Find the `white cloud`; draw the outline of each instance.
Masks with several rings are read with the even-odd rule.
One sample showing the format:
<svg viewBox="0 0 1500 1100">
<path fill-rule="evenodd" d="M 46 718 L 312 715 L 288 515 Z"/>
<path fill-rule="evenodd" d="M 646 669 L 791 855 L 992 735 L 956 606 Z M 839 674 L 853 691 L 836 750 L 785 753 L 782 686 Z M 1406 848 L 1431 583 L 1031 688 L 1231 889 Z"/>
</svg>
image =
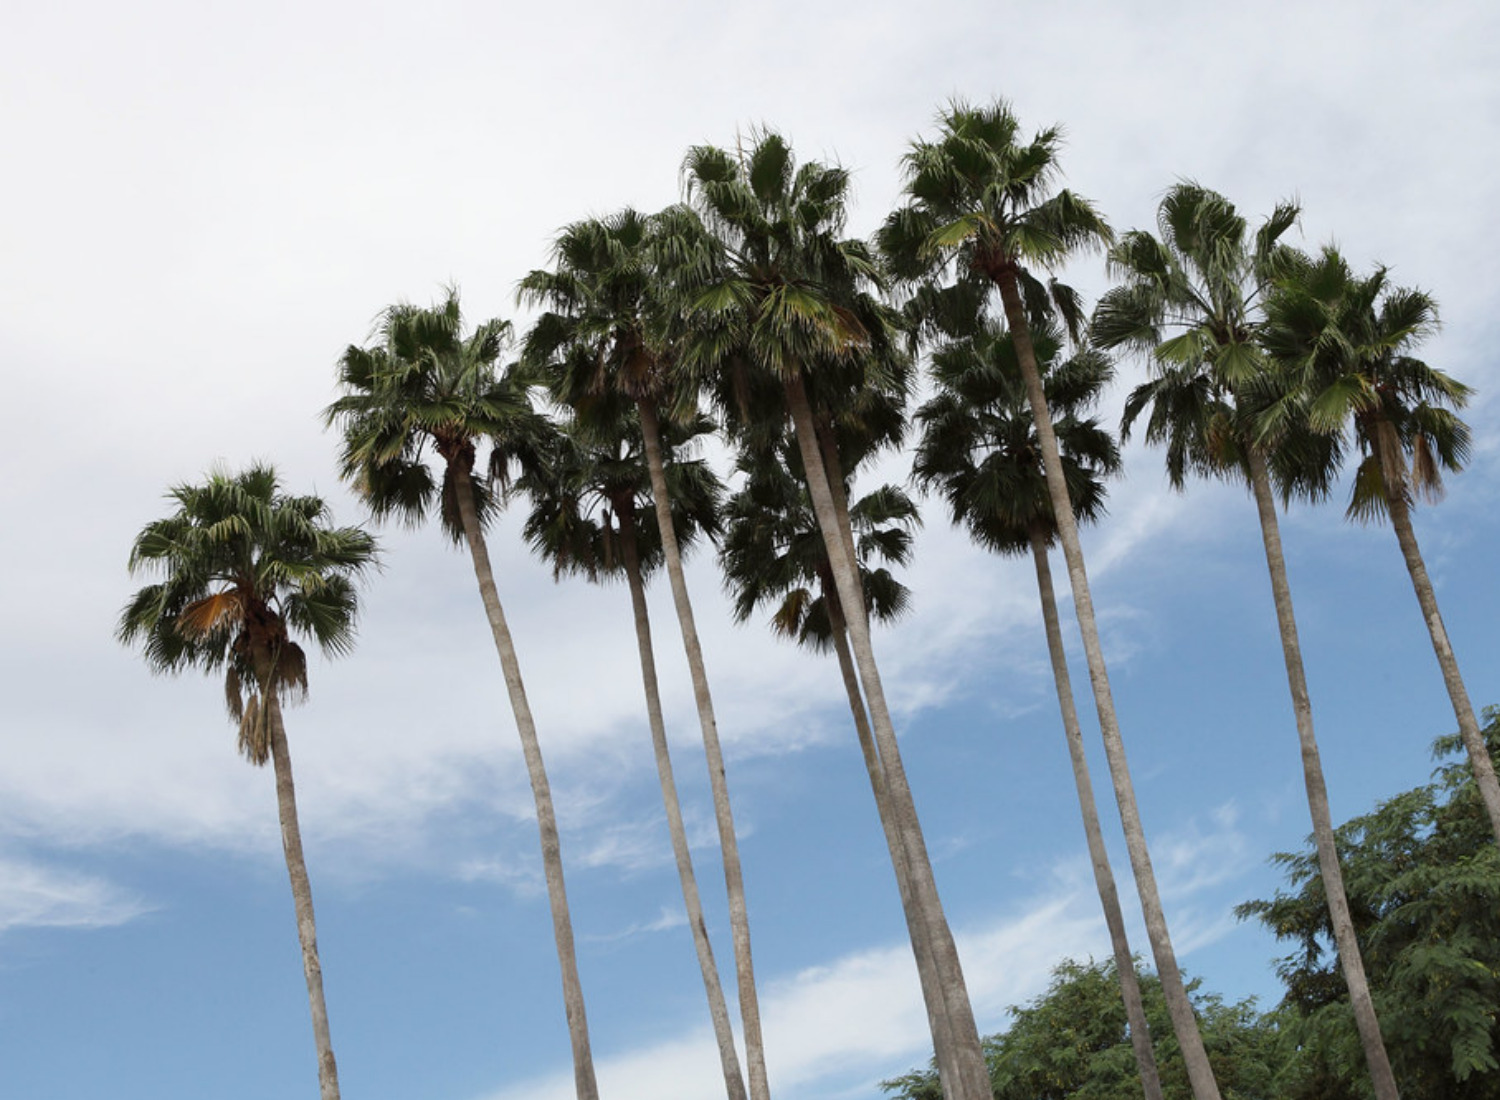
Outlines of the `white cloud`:
<svg viewBox="0 0 1500 1100">
<path fill-rule="evenodd" d="M 903 942 L 860 950 L 786 977 L 762 980 L 761 1002 L 772 1091 L 824 1096 L 837 1082 L 863 1078 L 870 1094 L 879 1080 L 925 1061 L 931 1052 L 925 1014 L 909 946 Z M 1000 1029 L 1009 1008 L 1044 990 L 1052 968 L 1062 957 L 1106 957 L 1109 950 L 1087 861 L 1071 858 L 1051 869 L 1048 891 L 956 933 L 970 995 L 982 1032 Z M 1162 884 L 1179 958 L 1231 932 L 1235 922 L 1211 892 L 1247 870 L 1246 844 L 1232 807 L 1220 807 L 1209 824 L 1192 823 L 1186 831 L 1161 838 L 1154 847 L 1162 867 Z M 601 1091 L 621 1100 L 687 1100 L 713 1093 L 719 1069 L 709 1028 L 696 1027 L 663 1043 L 597 1059 Z M 566 1100 L 573 1095 L 572 1072 L 517 1082 L 485 1095 L 485 1100 Z M 1115 859 L 1128 914 L 1134 910 L 1128 865 Z M 1149 957 L 1139 918 L 1127 917 L 1133 942 Z M 1186 874 L 1203 858 L 1217 860 L 1213 875 Z"/>
<path fill-rule="evenodd" d="M 104 879 L 53 865 L 0 854 L 0 934 L 19 928 L 64 928 L 86 930 L 121 925 L 151 911 L 153 907 L 142 899 Z"/>
</svg>

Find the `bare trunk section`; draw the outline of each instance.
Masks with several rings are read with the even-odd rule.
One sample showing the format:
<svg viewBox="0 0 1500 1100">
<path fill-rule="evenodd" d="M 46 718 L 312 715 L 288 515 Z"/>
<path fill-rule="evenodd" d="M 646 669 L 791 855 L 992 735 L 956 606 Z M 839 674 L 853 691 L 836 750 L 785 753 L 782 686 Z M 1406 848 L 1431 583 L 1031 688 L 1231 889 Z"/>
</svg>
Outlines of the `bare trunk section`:
<svg viewBox="0 0 1500 1100">
<path fill-rule="evenodd" d="M 883 770 L 871 730 L 847 633 L 847 624 L 830 579 L 824 583 L 823 595 L 828 611 L 832 637 L 857 735 L 892 864 L 912 947 L 929 1022 L 940 1079 L 951 1078 L 954 1071 L 951 1055 L 952 1036 L 941 986 L 921 910 L 912 890 L 910 865 L 890 802 Z"/>
<path fill-rule="evenodd" d="M 1060 624 L 1046 542 L 1041 531 L 1033 527 L 1030 536 L 1048 648 L 1094 876 L 1112 946 L 1131 1035 L 1131 1041 L 1146 1100 L 1164 1100 L 1138 980 L 1124 922 L 1124 917 L 1103 836 L 1074 698 Z"/>
<path fill-rule="evenodd" d="M 278 698 L 274 689 L 263 692 L 264 705 L 270 708 L 270 745 L 283 846 L 293 899 L 317 1054 L 321 1100 L 339 1100 L 340 1096 L 336 1062 L 332 1047 L 317 943 L 312 897 L 301 841 L 291 760 Z"/>
<path fill-rule="evenodd" d="M 647 603 L 638 554 L 633 508 L 628 506 L 619 511 L 623 560 L 632 602 L 652 742 L 666 816 L 687 915 L 701 971 L 718 1048 L 728 1100 L 747 1100 L 746 1087 L 738 1058 L 731 1023 L 704 917 L 673 773 L 659 693 Z"/>
<path fill-rule="evenodd" d="M 1399 1095 L 1374 1007 L 1350 913 L 1336 846 L 1329 801 L 1313 724 L 1312 713 L 1273 495 L 1264 456 L 1253 447 L 1247 449 L 1251 486 L 1258 511 L 1301 752 L 1304 778 L 1321 874 L 1333 931 L 1358 1031 L 1377 1100 L 1398 1100 Z"/>
<path fill-rule="evenodd" d="M 528 703 L 516 653 L 498 595 L 484 538 L 478 518 L 471 475 L 462 464 L 454 463 L 453 472 L 462 525 L 516 721 L 536 807 L 543 863 L 562 979 L 566 1015 L 571 1040 L 577 1100 L 598 1100 L 598 1090 L 590 1046 L 583 994 L 578 972 L 573 932 L 566 894 L 556 817 L 534 721 Z"/>
<path fill-rule="evenodd" d="M 852 648 L 864 692 L 892 808 L 906 853 L 914 896 L 918 902 L 940 980 L 951 1040 L 951 1078 L 941 1082 L 947 1100 L 991 1100 L 992 1089 L 957 950 L 943 911 L 900 754 L 872 648 L 868 622 L 851 549 L 842 534 L 805 387 L 799 372 L 784 384 L 808 486 L 838 592 L 848 623 Z"/>
<path fill-rule="evenodd" d="M 757 990 L 755 985 L 746 899 L 724 765 L 707 678 L 671 514 L 658 419 L 654 404 L 646 398 L 637 400 L 655 507 L 669 578 L 689 666 L 704 743 L 724 866 L 751 1100 L 770 1100 Z"/>
<path fill-rule="evenodd" d="M 1469 758 L 1479 791 L 1497 842 L 1500 846 L 1500 784 L 1454 654 L 1412 525 L 1403 472 L 1382 468 L 1390 516 L 1423 615 Z"/>
<path fill-rule="evenodd" d="M 1113 785 L 1158 975 L 1196 1100 L 1220 1100 L 1220 1094 L 1176 960 L 1147 847 L 1108 678 L 1075 519 L 1063 473 L 1057 444 L 1014 269 L 1005 269 L 997 280 L 1042 450 L 1047 483 L 1067 568 Z"/>
</svg>

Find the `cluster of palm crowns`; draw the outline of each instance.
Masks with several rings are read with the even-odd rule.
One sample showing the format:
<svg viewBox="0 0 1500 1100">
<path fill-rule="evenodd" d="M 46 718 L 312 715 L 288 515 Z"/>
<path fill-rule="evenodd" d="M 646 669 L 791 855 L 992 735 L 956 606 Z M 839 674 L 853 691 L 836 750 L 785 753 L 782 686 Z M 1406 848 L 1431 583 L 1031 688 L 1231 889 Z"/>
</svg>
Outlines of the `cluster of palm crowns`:
<svg viewBox="0 0 1500 1100">
<path fill-rule="evenodd" d="M 730 1100 L 770 1100 L 745 896 L 713 701 L 681 564 L 684 547 L 715 540 L 739 620 L 771 605 L 775 631 L 837 655 L 900 893 L 946 1100 L 988 1100 L 990 1082 L 957 951 L 937 891 L 871 643 L 870 623 L 900 614 L 908 594 L 889 568 L 908 561 L 917 507 L 892 484 L 850 499 L 860 465 L 917 429 L 912 481 L 941 497 L 978 543 L 1001 554 L 1032 554 L 1076 787 L 1146 1098 L 1163 1095 L 1089 776 L 1050 573 L 1049 548 L 1061 545 L 1115 795 L 1152 952 L 1195 1100 L 1219 1095 L 1172 948 L 1129 775 L 1076 526 L 1103 513 L 1104 481 L 1121 466 L 1116 441 L 1091 413 L 1112 373 L 1110 350 L 1140 353 L 1153 371 L 1126 399 L 1124 433 L 1144 418 L 1146 441 L 1163 445 L 1173 485 L 1193 474 L 1244 481 L 1258 509 L 1332 928 L 1376 1097 L 1398 1096 L 1344 895 L 1277 523 L 1277 503 L 1329 494 L 1346 452 L 1358 452 L 1350 516 L 1392 520 L 1499 844 L 1500 792 L 1414 537 L 1410 508 L 1466 460 L 1469 431 L 1456 414 L 1469 389 L 1410 354 L 1437 324 L 1430 296 L 1390 285 L 1383 268 L 1358 276 L 1333 247 L 1311 255 L 1282 243 L 1299 210 L 1283 203 L 1254 231 L 1226 197 L 1189 182 L 1172 186 L 1160 203 L 1157 230 L 1115 235 L 1091 202 L 1056 185 L 1061 134 L 1055 127 L 1026 136 L 1006 103 L 948 105 L 936 140 L 915 140 L 905 157 L 906 200 L 869 242 L 843 236 L 850 178 L 842 167 L 797 162 L 783 137 L 760 131 L 748 149 L 692 148 L 684 162 L 685 202 L 650 216 L 629 210 L 562 229 L 551 266 L 520 280 L 520 301 L 543 310 L 509 365 L 510 324 L 494 319 L 466 332 L 456 290 L 430 309 L 400 303 L 383 312 L 374 344 L 350 347 L 339 361 L 340 396 L 324 413 L 342 435 L 340 471 L 377 518 L 428 519 L 469 550 L 509 693 L 534 796 L 580 1100 L 598 1096 L 565 890 L 558 828 L 535 724 L 488 557 L 486 523 L 510 500 L 529 501 L 524 536 L 561 574 L 626 578 L 634 611 L 650 730 L 669 830 Z M 358 581 L 376 560 L 375 540 L 357 527 L 334 528 L 320 499 L 283 494 L 273 470 L 261 466 L 172 490 L 178 511 L 141 531 L 130 564 L 162 575 L 126 605 L 118 632 L 158 670 L 221 669 L 247 758 L 273 762 L 325 1100 L 339 1095 L 280 701 L 307 688 L 301 634 L 335 655 L 350 648 Z M 721 842 L 745 1063 L 742 1067 L 701 904 L 668 753 L 645 595 L 646 578 L 665 566 L 691 672 Z M 1087 318 L 1077 295 L 1052 275 L 1071 256 L 1101 251 L 1116 282 Z M 732 496 L 694 447 L 717 429 L 737 454 Z M 906 418 L 918 357 L 929 362 L 932 397 Z"/>
</svg>

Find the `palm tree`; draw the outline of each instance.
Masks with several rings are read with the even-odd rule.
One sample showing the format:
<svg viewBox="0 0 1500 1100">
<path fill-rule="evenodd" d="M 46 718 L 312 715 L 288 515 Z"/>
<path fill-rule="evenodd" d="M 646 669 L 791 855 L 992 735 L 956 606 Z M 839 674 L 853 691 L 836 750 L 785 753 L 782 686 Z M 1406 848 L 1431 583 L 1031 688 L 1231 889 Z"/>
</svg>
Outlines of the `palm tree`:
<svg viewBox="0 0 1500 1100">
<path fill-rule="evenodd" d="M 525 354 L 528 362 L 554 364 L 554 397 L 579 409 L 614 393 L 635 403 L 649 474 L 658 531 L 691 678 L 707 764 L 724 869 L 742 1027 L 744 1031 L 750 1100 L 770 1100 L 746 898 L 725 766 L 707 674 L 672 517 L 663 441 L 663 416 L 684 418 L 680 386 L 675 388 L 670 372 L 673 356 L 670 328 L 674 313 L 665 298 L 656 255 L 661 246 L 692 253 L 700 236 L 692 219 L 679 209 L 650 219 L 628 209 L 609 219 L 584 221 L 564 229 L 554 247 L 556 271 L 533 271 L 520 281 L 520 299 L 549 307 L 527 336 Z"/>
<path fill-rule="evenodd" d="M 1293 374 L 1297 387 L 1290 397 L 1269 409 L 1262 430 L 1275 433 L 1283 421 L 1304 413 L 1312 429 L 1339 439 L 1351 434 L 1363 457 L 1356 471 L 1348 517 L 1367 521 L 1389 516 L 1415 591 L 1496 840 L 1500 845 L 1500 787 L 1442 619 L 1410 517 L 1419 496 L 1435 503 L 1442 494 L 1441 470 L 1461 470 L 1470 450 L 1469 428 L 1452 410 L 1464 407 L 1471 392 L 1467 386 L 1410 354 L 1438 325 L 1436 302 L 1421 290 L 1391 286 L 1383 266 L 1362 279 L 1354 276 L 1339 252 L 1330 248 L 1283 282 L 1268 304 L 1267 349 Z"/>
<path fill-rule="evenodd" d="M 444 301 L 432 308 L 395 304 L 382 313 L 379 344 L 366 348 L 350 346 L 339 361 L 339 381 L 345 393 L 325 410 L 325 422 L 342 428 L 341 470 L 377 517 L 396 516 L 413 525 L 422 522 L 436 505 L 444 532 L 467 545 L 506 683 L 535 802 L 545 876 L 559 961 L 579 1100 L 597 1100 L 598 1094 L 563 873 L 559 833 L 546 770 L 513 643 L 494 580 L 484 532 L 485 522 L 496 509 L 496 487 L 505 480 L 510 459 L 536 447 L 549 428 L 529 404 L 525 378 L 496 368 L 510 325 L 499 319 L 487 321 L 466 337 L 457 290 L 450 288 Z M 429 444 L 443 462 L 442 482 L 435 482 L 424 453 Z M 488 473 L 475 469 L 479 444 L 487 441 L 492 446 Z"/>
<path fill-rule="evenodd" d="M 663 555 L 655 524 L 645 519 L 654 512 L 638 424 L 632 404 L 605 399 L 590 406 L 586 417 L 576 418 L 520 477 L 515 486 L 534 502 L 523 531 L 531 546 L 554 567 L 554 575 L 579 574 L 596 583 L 624 575 L 632 604 L 652 745 L 682 894 L 704 984 L 729 1100 L 746 1100 L 746 1088 L 735 1045 L 731 1022 L 706 926 L 670 756 L 658 684 L 645 586 L 646 578 L 662 565 Z M 701 535 L 718 535 L 723 486 L 704 462 L 681 454 L 714 425 L 705 420 L 684 431 L 669 431 L 668 449 L 675 453 L 665 472 L 670 487 L 674 529 L 686 549 Z"/>
<path fill-rule="evenodd" d="M 1180 491 L 1189 471 L 1246 481 L 1257 507 L 1301 752 L 1306 792 L 1332 927 L 1376 1097 L 1393 1100 L 1398 1094 L 1366 976 L 1343 882 L 1281 542 L 1272 485 L 1274 463 L 1285 494 L 1320 495 L 1327 491 L 1330 465 L 1327 449 L 1310 448 L 1306 431 L 1287 431 L 1277 441 L 1255 437 L 1251 415 L 1264 396 L 1269 368 L 1256 341 L 1263 326 L 1261 306 L 1277 272 L 1298 261 L 1279 240 L 1296 222 L 1298 211 L 1293 204 L 1280 204 L 1251 239 L 1246 221 L 1225 197 L 1190 182 L 1169 189 L 1158 210 L 1159 240 L 1143 230 L 1126 234 L 1110 254 L 1111 266 L 1126 281 L 1103 296 L 1095 313 L 1094 337 L 1102 347 L 1128 346 L 1150 357 L 1156 377 L 1133 390 L 1125 407 L 1125 431 L 1149 407 L 1146 439 L 1167 444 L 1169 479 Z"/>
<path fill-rule="evenodd" d="M 788 415 L 850 639 L 879 754 L 883 777 L 905 855 L 926 944 L 913 943 L 933 1034 L 941 1081 L 949 1100 L 988 1100 L 990 1085 L 957 950 L 941 906 L 872 647 L 867 614 L 860 588 L 841 470 L 830 469 L 835 459 L 827 412 L 851 394 L 890 388 L 870 373 L 899 367 L 892 315 L 870 292 L 882 289 L 879 266 L 867 245 L 843 238 L 849 180 L 847 171 L 813 162 L 798 166 L 789 145 L 777 134 L 764 131 L 741 157 L 709 145 L 690 149 L 683 168 L 689 200 L 708 233 L 710 248 L 676 247 L 670 275 L 681 296 L 687 327 L 681 365 L 686 374 L 711 383 L 727 416 L 739 418 L 742 438 L 753 428 L 749 397 L 775 387 L 786 404 L 773 419 L 780 425 Z"/>
<path fill-rule="evenodd" d="M 224 670 L 227 705 L 238 726 L 239 750 L 255 765 L 273 764 L 284 852 L 292 892 L 316 1046 L 321 1100 L 337 1100 L 340 1094 L 324 995 L 310 885 L 303 852 L 282 703 L 306 697 L 307 657 L 293 635 L 311 638 L 329 656 L 340 656 L 352 649 L 357 605 L 355 581 L 376 562 L 373 537 L 358 528 L 330 526 L 327 506 L 316 496 L 285 496 L 272 467 L 256 465 L 236 475 L 214 471 L 202 485 L 179 485 L 169 492 L 177 511 L 146 526 L 134 541 L 129 563 L 131 573 L 158 572 L 164 580 L 141 588 L 123 609 L 117 633 L 123 644 L 139 644 L 152 671 L 174 673 L 196 666 L 209 673 Z"/>
<path fill-rule="evenodd" d="M 965 525 L 976 542 L 1004 556 L 1032 552 L 1048 648 L 1096 884 L 1110 937 L 1137 1063 L 1147 1100 L 1161 1100 L 1162 1092 L 1123 914 L 1103 837 L 1072 690 L 1048 557 L 1056 530 L 1034 426 L 1011 339 L 992 325 L 966 339 L 950 341 L 931 356 L 937 394 L 915 414 L 924 431 L 914 459 L 913 478 L 922 488 L 939 490 L 950 506 L 953 521 Z M 1040 328 L 1033 339 L 1056 432 L 1071 500 L 1078 518 L 1091 521 L 1104 513 L 1104 478 L 1117 472 L 1121 462 L 1114 442 L 1095 420 L 1082 417 L 1113 373 L 1110 363 L 1097 353 L 1084 352 L 1060 364 L 1061 341 L 1057 334 Z"/>
<path fill-rule="evenodd" d="M 1077 250 L 1107 246 L 1113 234 L 1091 203 L 1067 190 L 1054 190 L 1062 134 L 1055 126 L 1023 141 L 1020 125 L 1007 103 L 998 100 L 983 108 L 954 101 L 940 117 L 941 135 L 937 141 L 915 140 L 905 158 L 909 204 L 890 215 L 877 238 L 898 277 L 917 282 L 954 267 L 960 280 L 985 280 L 997 288 L 1025 386 L 1043 459 L 1049 495 L 1068 572 L 1115 793 L 1156 964 L 1196 1099 L 1217 1100 L 1219 1094 L 1175 957 L 1143 831 L 1113 701 L 1076 524 L 1031 334 L 1030 318 L 1046 308 L 1046 288 L 1029 269 L 1052 270 Z M 1077 303 L 1065 296 L 1056 303 L 1071 320 Z"/>
</svg>

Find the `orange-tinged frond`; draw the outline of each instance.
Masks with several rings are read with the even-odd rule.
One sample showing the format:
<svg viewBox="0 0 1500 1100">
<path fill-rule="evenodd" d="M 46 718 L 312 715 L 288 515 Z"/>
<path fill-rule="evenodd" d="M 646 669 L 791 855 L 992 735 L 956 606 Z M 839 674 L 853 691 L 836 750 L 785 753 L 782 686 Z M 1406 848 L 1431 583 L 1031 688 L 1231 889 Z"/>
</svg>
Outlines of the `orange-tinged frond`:
<svg viewBox="0 0 1500 1100">
<path fill-rule="evenodd" d="M 222 627 L 226 621 L 236 622 L 244 617 L 244 599 L 236 589 L 227 589 L 189 604 L 178 617 L 178 629 L 186 636 L 201 638 L 213 633 Z"/>
</svg>

